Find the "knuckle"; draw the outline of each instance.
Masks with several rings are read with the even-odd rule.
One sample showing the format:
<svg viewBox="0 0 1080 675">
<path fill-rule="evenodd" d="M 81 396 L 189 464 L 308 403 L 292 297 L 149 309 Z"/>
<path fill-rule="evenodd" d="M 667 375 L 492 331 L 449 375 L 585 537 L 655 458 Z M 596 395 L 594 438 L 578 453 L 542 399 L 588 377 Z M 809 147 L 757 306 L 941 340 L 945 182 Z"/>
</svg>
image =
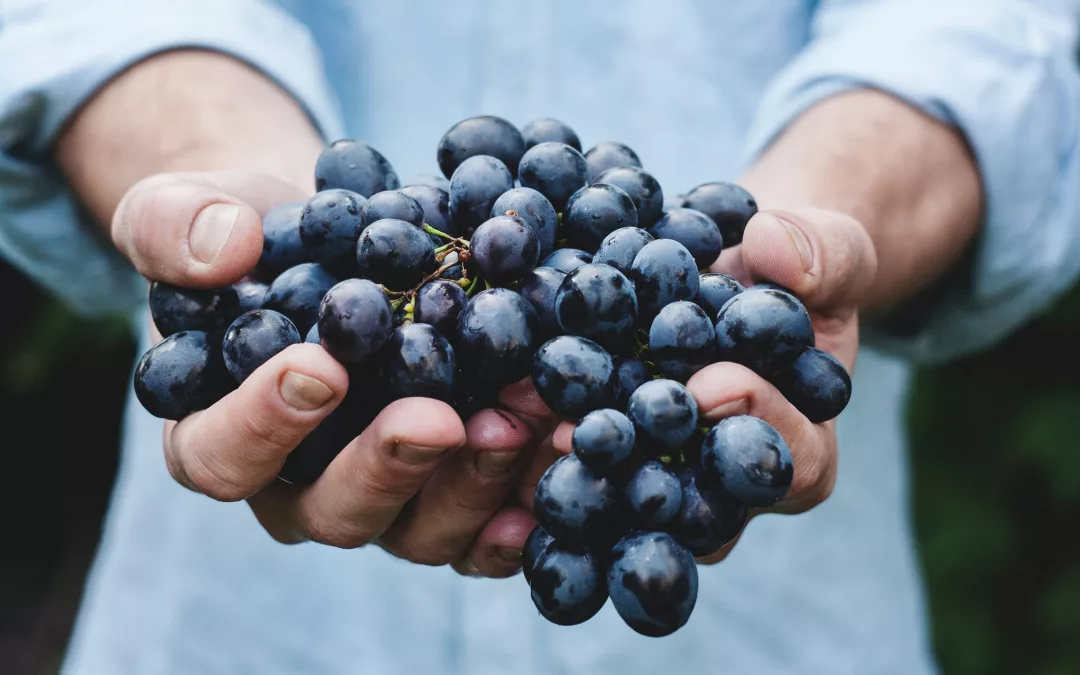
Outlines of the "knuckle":
<svg viewBox="0 0 1080 675">
<path fill-rule="evenodd" d="M 193 488 L 197 491 L 217 501 L 228 502 L 240 501 L 250 496 L 255 491 L 254 487 L 243 480 L 234 472 L 227 469 L 218 462 L 208 460 L 196 455 L 184 470 Z"/>
</svg>

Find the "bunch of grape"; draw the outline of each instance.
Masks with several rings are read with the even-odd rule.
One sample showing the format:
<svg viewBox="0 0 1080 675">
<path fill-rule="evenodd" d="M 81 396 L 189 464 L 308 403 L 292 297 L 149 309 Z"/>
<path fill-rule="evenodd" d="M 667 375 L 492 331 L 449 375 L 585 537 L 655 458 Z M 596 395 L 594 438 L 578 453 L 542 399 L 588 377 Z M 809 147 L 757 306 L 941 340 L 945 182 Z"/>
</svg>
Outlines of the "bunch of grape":
<svg viewBox="0 0 1080 675">
<path fill-rule="evenodd" d="M 714 361 L 736 361 L 771 381 L 806 417 L 817 423 L 838 416 L 850 397 L 851 379 L 837 359 L 815 348 L 810 317 L 796 296 L 772 284 L 745 287 L 727 275 L 703 272 L 727 245 L 737 244 L 757 205 L 749 193 L 732 183 L 705 182 L 666 205 L 660 185 L 627 145 L 602 141 L 583 155 L 576 133 L 560 121 L 542 118 L 519 129 L 499 117 L 479 116 L 455 124 L 440 140 L 436 159 L 444 177 L 424 176 L 403 188 L 387 158 L 366 143 L 343 139 L 325 149 L 314 168 L 318 192 L 306 202 L 281 205 L 263 217 L 264 251 L 252 276 L 230 287 L 196 291 L 154 282 L 149 293 L 152 316 L 164 339 L 144 355 L 135 371 L 135 391 L 144 408 L 157 417 L 177 419 L 215 403 L 281 350 L 302 340 L 320 344 L 350 371 L 347 398 L 290 456 L 279 476 L 290 483 L 310 484 L 389 401 L 418 395 L 447 401 L 464 418 L 498 403 L 499 388 L 530 375 L 539 395 L 558 416 L 576 421 L 571 453 L 552 464 L 536 487 L 534 509 L 539 524 L 524 547 L 523 571 L 542 616 L 561 625 L 579 624 L 597 613 L 609 597 L 628 626 L 647 636 L 666 636 L 686 623 L 696 602 L 698 580 L 694 557 L 713 554 L 739 534 L 752 508 L 768 507 L 784 497 L 794 476 L 791 454 L 782 437 L 762 419 L 737 415 L 708 428 L 699 424 L 697 404 L 684 382 Z"/>
</svg>

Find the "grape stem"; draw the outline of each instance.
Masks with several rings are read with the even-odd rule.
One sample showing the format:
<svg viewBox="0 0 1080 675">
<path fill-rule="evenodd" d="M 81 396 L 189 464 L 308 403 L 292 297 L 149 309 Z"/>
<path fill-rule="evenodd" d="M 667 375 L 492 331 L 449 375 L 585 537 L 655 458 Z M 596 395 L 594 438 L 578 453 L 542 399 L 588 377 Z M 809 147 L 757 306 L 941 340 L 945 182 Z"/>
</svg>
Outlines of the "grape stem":
<svg viewBox="0 0 1080 675">
<path fill-rule="evenodd" d="M 425 222 L 422 229 L 427 233 L 435 235 L 450 241 L 448 245 L 459 245 L 466 248 L 470 245 L 468 240 L 451 235 L 434 228 Z M 442 250 L 443 247 L 437 250 Z"/>
<path fill-rule="evenodd" d="M 480 279 L 479 277 L 474 277 L 472 281 L 466 290 L 467 297 L 472 297 L 476 290 L 478 286 Z"/>
</svg>

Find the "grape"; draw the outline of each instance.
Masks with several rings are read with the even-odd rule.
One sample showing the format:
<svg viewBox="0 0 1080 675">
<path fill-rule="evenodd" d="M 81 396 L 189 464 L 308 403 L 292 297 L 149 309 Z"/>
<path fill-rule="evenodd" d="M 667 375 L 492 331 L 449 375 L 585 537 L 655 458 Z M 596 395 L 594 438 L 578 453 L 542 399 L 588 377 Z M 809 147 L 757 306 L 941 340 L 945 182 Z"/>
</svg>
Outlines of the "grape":
<svg viewBox="0 0 1080 675">
<path fill-rule="evenodd" d="M 463 163 L 472 157 L 484 155 L 498 159 L 513 175 L 517 175 L 519 162 L 526 150 L 524 139 L 516 127 L 504 119 L 493 116 L 477 116 L 463 120 L 449 129 L 439 142 L 437 152 L 437 159 L 440 169 L 446 177 L 450 178 Z"/>
<path fill-rule="evenodd" d="M 577 268 L 568 274 L 557 291 L 554 309 L 559 325 L 565 333 L 588 338 L 610 350 L 617 351 L 632 346 L 638 314 L 637 298 L 629 279 L 616 269 L 607 265 L 591 263 Z"/>
<path fill-rule="evenodd" d="M 712 220 L 718 227 L 726 245 L 733 246 L 741 243 L 746 225 L 752 216 L 756 214 L 758 209 L 755 199 L 744 189 L 737 185 L 719 182 L 713 182 L 700 185 L 691 190 L 682 201 L 681 206 L 702 212 Z"/>
<path fill-rule="evenodd" d="M 373 391 L 372 376 L 365 377 L 360 373 L 350 373 L 349 389 L 344 399 L 287 457 L 278 475 L 283 481 L 296 485 L 309 485 L 315 482 L 337 455 L 368 427 L 382 409 L 382 401 L 369 395 Z"/>
<path fill-rule="evenodd" d="M 776 374 L 771 381 L 790 403 L 813 423 L 820 423 L 837 417 L 844 409 L 850 399 L 852 387 L 850 376 L 844 366 L 832 355 L 815 348 L 807 348 L 792 365 Z"/>
<path fill-rule="evenodd" d="M 500 195 L 513 188 L 513 177 L 505 164 L 493 157 L 482 155 L 468 158 L 454 172 L 451 178 L 450 201 L 450 215 L 457 232 L 469 232 L 490 218 L 492 207 Z"/>
<path fill-rule="evenodd" d="M 477 228 L 470 241 L 470 249 L 473 259 L 483 278 L 492 285 L 505 286 L 521 279 L 533 269 L 537 262 L 539 251 L 539 244 L 536 231 L 521 218 L 514 216 L 498 216 L 490 219 Z"/>
<path fill-rule="evenodd" d="M 578 419 L 594 410 L 610 407 L 614 404 L 615 388 L 615 378 L 614 365 L 609 354 L 596 343 L 581 337 L 563 335 L 550 340 L 543 345 L 536 354 L 532 368 L 533 383 L 542 400 L 557 414 L 563 418 Z"/>
<path fill-rule="evenodd" d="M 265 214 L 262 219 L 263 239 L 263 249 L 257 266 L 261 276 L 274 277 L 294 266 L 307 262 L 314 262 L 313 258 L 304 246 L 300 236 L 300 220 L 306 202 L 291 202 L 277 206 Z"/>
<path fill-rule="evenodd" d="M 399 189 L 419 187 L 430 187 L 438 189 L 449 194 L 449 178 L 440 175 L 430 174 L 418 174 L 405 181 Z M 416 197 L 416 195 L 411 193 L 406 194 Z"/>
<path fill-rule="evenodd" d="M 237 318 L 226 331 L 223 342 L 222 349 L 225 365 L 231 375 L 240 383 L 247 379 L 257 368 L 290 345 L 301 343 L 301 337 L 294 324 L 281 313 L 271 310 L 255 310 L 246 313 Z"/>
<path fill-rule="evenodd" d="M 393 331 L 391 305 L 380 287 L 366 279 L 349 279 L 336 284 L 325 295 L 318 310 L 318 328 L 322 344 L 331 355 L 341 362 L 347 364 L 364 362 L 377 354 L 390 339 Z"/>
<path fill-rule="evenodd" d="M 569 548 L 554 541 L 539 555 L 532 570 L 531 595 L 534 603 L 542 616 L 553 623 L 564 626 L 577 625 L 594 616 L 607 601 L 607 586 L 602 562 L 590 552 Z"/>
<path fill-rule="evenodd" d="M 715 553 L 738 536 L 748 520 L 749 512 L 746 507 L 728 498 L 720 496 L 706 486 L 700 468 L 686 467 L 677 472 L 682 488 L 682 497 L 679 511 L 667 529 L 681 545 L 685 547 L 695 556 L 707 556 Z"/>
<path fill-rule="evenodd" d="M 695 301 L 706 313 L 710 320 L 715 321 L 720 310 L 726 302 L 743 291 L 743 286 L 736 280 L 728 275 L 717 273 L 700 274 L 698 294 Z"/>
<path fill-rule="evenodd" d="M 634 167 L 640 168 L 642 164 L 637 154 L 630 148 L 624 144 L 612 141 L 602 141 L 586 152 L 584 156 L 587 161 L 590 170 L 590 174 L 594 179 L 609 169 L 615 168 Z"/>
<path fill-rule="evenodd" d="M 646 449 L 658 453 L 677 449 L 692 435 L 697 424 L 698 413 L 696 401 L 686 387 L 672 380 L 660 379 L 648 381 L 631 394 L 628 406 L 628 416 L 634 425 L 639 443 L 645 444 Z"/>
<path fill-rule="evenodd" d="M 482 292 L 473 297 L 459 315 L 455 339 L 453 344 L 459 364 L 473 377 L 495 385 L 503 385 L 519 380 L 528 374 L 539 340 L 539 320 L 531 305 L 518 294 L 507 289 L 499 288 Z"/>
<path fill-rule="evenodd" d="M 444 280 L 434 280 L 423 285 L 416 295 L 414 314 L 416 322 L 430 325 L 450 340 L 455 335 L 458 315 L 468 302 L 468 298 L 465 292 L 458 284 Z"/>
<path fill-rule="evenodd" d="M 664 529 L 679 513 L 682 502 L 682 488 L 679 478 L 658 461 L 647 461 L 629 479 L 624 488 L 627 504 L 633 515 L 635 526 L 651 530 Z"/>
<path fill-rule="evenodd" d="M 585 415 L 573 430 L 572 443 L 573 452 L 584 465 L 599 475 L 610 475 L 630 458 L 634 447 L 635 436 L 633 424 L 623 413 L 612 409 L 599 409 Z"/>
<path fill-rule="evenodd" d="M 459 371 L 456 377 L 456 388 L 452 395 L 451 404 L 462 419 L 467 420 L 481 410 L 501 408 L 498 387 L 476 377 L 473 373 L 462 371 L 459 366 Z"/>
<path fill-rule="evenodd" d="M 634 283 L 639 305 L 639 313 L 644 325 L 648 325 L 664 306 L 680 300 L 691 300 L 698 295 L 699 275 L 693 258 L 683 245 L 671 240 L 656 240 L 645 245 L 634 259 L 629 277 Z"/>
<path fill-rule="evenodd" d="M 499 196 L 493 205 L 491 211 L 491 217 L 506 215 L 515 215 L 521 218 L 535 230 L 539 240 L 541 257 L 547 256 L 554 249 L 559 222 L 557 212 L 544 195 L 530 188 L 520 187 L 511 189 Z"/>
<path fill-rule="evenodd" d="M 460 262 L 461 257 L 457 251 L 453 250 L 449 250 L 436 255 L 437 264 L 439 269 L 444 269 L 439 278 L 450 280 L 459 280 L 463 278 L 464 274 L 464 265 Z"/>
<path fill-rule="evenodd" d="M 417 200 L 400 190 L 393 190 L 374 194 L 363 204 L 360 210 L 360 216 L 361 228 L 365 228 L 375 222 L 385 219 L 393 219 L 405 221 L 419 227 L 423 227 L 425 213 L 423 208 Z"/>
<path fill-rule="evenodd" d="M 613 359 L 615 370 L 615 376 L 616 404 L 619 409 L 625 410 L 628 406 L 630 394 L 649 379 L 648 371 L 641 359 L 616 355 Z"/>
<path fill-rule="evenodd" d="M 554 251 L 540 262 L 541 266 L 551 267 L 566 273 L 568 273 L 579 267 L 592 261 L 592 255 L 585 251 L 579 249 L 561 248 Z"/>
<path fill-rule="evenodd" d="M 538 316 L 540 323 L 541 332 L 545 340 L 558 335 L 561 331 L 555 312 L 555 302 L 556 294 L 567 274 L 551 267 L 536 267 L 524 277 L 519 285 L 519 292 L 534 308 Z"/>
<path fill-rule="evenodd" d="M 613 560 L 608 571 L 608 587 L 613 606 L 629 627 L 641 634 L 651 637 L 662 637 L 675 632 L 687 622 L 695 606 L 698 592 L 698 577 L 696 564 L 691 554 L 669 535 L 661 532 L 634 533 L 620 540 L 613 550 Z"/>
<path fill-rule="evenodd" d="M 593 258 L 593 262 L 611 265 L 629 277 L 634 260 L 643 247 L 650 242 L 654 241 L 654 237 L 645 230 L 635 227 L 624 227 L 616 230 L 608 234 L 601 242 Z"/>
<path fill-rule="evenodd" d="M 556 540 L 538 525 L 531 532 L 524 545 L 522 551 L 522 569 L 523 575 L 526 581 L 531 584 L 531 578 L 534 567 L 541 554 L 545 552 L 551 545 Z"/>
<path fill-rule="evenodd" d="M 704 311 L 697 305 L 686 301 L 678 301 L 665 306 L 653 321 L 649 333 L 649 347 L 652 358 L 663 375 L 684 383 L 696 372 L 712 362 L 715 338 L 712 323 Z"/>
<path fill-rule="evenodd" d="M 583 545 L 608 535 L 610 530 L 617 525 L 620 513 L 620 491 L 613 480 L 596 474 L 588 469 L 575 455 L 571 454 L 560 458 L 548 468 L 537 484 L 534 499 L 534 511 L 539 524 L 558 541 L 570 544 Z"/>
<path fill-rule="evenodd" d="M 519 174 L 521 186 L 535 189 L 548 199 L 557 212 L 562 212 L 570 196 L 588 183 L 588 165 L 579 151 L 566 144 L 546 142 L 538 144 L 525 152 L 521 159 Z"/>
<path fill-rule="evenodd" d="M 673 195 L 665 194 L 663 205 L 663 211 L 665 214 L 669 211 L 676 208 L 681 208 L 685 195 L 681 194 Z"/>
<path fill-rule="evenodd" d="M 780 290 L 751 288 L 737 295 L 724 305 L 718 315 L 715 328 L 719 360 L 736 362 L 746 366 L 763 377 L 769 377 L 792 364 L 805 349 L 814 345 L 814 335 L 810 318 L 805 308 L 794 296 Z"/>
<path fill-rule="evenodd" d="M 303 243 L 312 258 L 330 272 L 342 278 L 350 276 L 355 272 L 355 256 L 357 241 L 364 227 L 360 214 L 366 199 L 360 195 L 343 189 L 332 189 L 314 194 L 304 206 L 300 221 L 300 235 Z"/>
<path fill-rule="evenodd" d="M 382 191 L 397 189 L 400 185 L 399 178 L 390 164 L 382 154 L 365 142 L 348 139 L 343 139 L 333 143 L 320 154 L 315 167 L 316 190 L 346 189 L 366 197 Z"/>
<path fill-rule="evenodd" d="M 149 294 L 149 306 L 154 323 L 161 335 L 166 337 L 181 331 L 200 331 L 220 334 L 238 315 L 240 302 L 236 289 L 232 286 L 209 290 L 184 289 L 162 282 L 156 281 L 151 284 Z"/>
<path fill-rule="evenodd" d="M 633 202 L 623 190 L 613 185 L 598 184 L 584 187 L 575 192 L 567 202 L 562 221 L 562 233 L 570 245 L 589 251 L 596 251 L 606 236 L 621 228 L 637 228 L 637 212 Z"/>
<path fill-rule="evenodd" d="M 257 281 L 249 280 L 245 280 L 232 285 L 237 295 L 238 301 L 237 315 L 240 315 L 253 310 L 261 308 L 267 291 L 269 288 L 269 284 Z"/>
<path fill-rule="evenodd" d="M 204 331 L 180 331 L 167 337 L 144 354 L 135 369 L 134 388 L 137 399 L 146 410 L 155 417 L 179 421 L 194 412 L 208 408 L 235 387 L 223 362 L 219 340 Z"/>
<path fill-rule="evenodd" d="M 422 222 L 439 231 L 454 236 L 460 236 L 466 233 L 456 228 L 450 216 L 449 203 L 449 183 L 447 182 L 446 189 L 424 185 L 408 186 L 400 188 L 399 192 L 413 198 L 421 206 L 423 213 L 423 218 Z"/>
<path fill-rule="evenodd" d="M 415 323 L 402 326 L 394 330 L 385 354 L 386 361 L 383 366 L 385 380 L 391 396 L 397 398 L 417 396 L 449 401 L 453 390 L 456 371 L 454 352 L 449 342 L 433 326 Z"/>
<path fill-rule="evenodd" d="M 750 507 L 765 507 L 773 505 L 787 494 L 793 478 L 793 462 L 787 444 L 777 431 L 764 421 L 752 416 L 743 415 L 722 419 L 708 434 L 702 447 L 701 461 L 706 480 L 720 492 Z"/>
<path fill-rule="evenodd" d="M 637 210 L 638 221 L 637 225 L 642 228 L 647 229 L 659 220 L 663 214 L 663 194 L 660 184 L 652 175 L 642 169 L 634 167 L 619 167 L 606 170 L 595 178 L 591 183 L 613 185 L 622 189 L 630 196 Z"/>
<path fill-rule="evenodd" d="M 356 246 L 355 259 L 360 276 L 385 286 L 392 291 L 404 291 L 410 289 L 422 281 L 424 277 L 436 269 L 434 247 L 431 241 L 421 229 L 405 221 L 392 219 L 385 219 L 374 222 L 364 229 Z"/>
<path fill-rule="evenodd" d="M 318 323 L 312 325 L 306 335 L 304 342 L 314 344 L 321 344 L 321 338 L 318 331 Z"/>
<path fill-rule="evenodd" d="M 693 257 L 698 268 L 707 268 L 717 260 L 723 248 L 724 243 L 719 230 L 714 222 L 701 212 L 685 208 L 676 208 L 668 211 L 648 230 L 654 237 L 660 239 L 672 239 L 684 245 Z"/>
<path fill-rule="evenodd" d="M 566 144 L 581 152 L 582 148 L 580 141 L 577 135 L 569 126 L 558 120 L 551 118 L 540 118 L 532 121 L 522 127 L 521 131 L 527 149 L 544 142 L 554 142 Z"/>
</svg>

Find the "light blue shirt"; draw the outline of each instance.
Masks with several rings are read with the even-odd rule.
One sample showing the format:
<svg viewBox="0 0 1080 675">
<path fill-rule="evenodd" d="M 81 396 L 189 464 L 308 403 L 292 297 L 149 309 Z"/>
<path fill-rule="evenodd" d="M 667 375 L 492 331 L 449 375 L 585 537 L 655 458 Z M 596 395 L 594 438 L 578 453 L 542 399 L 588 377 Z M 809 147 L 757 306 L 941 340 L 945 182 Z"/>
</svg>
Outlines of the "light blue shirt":
<svg viewBox="0 0 1080 675">
<path fill-rule="evenodd" d="M 922 675 L 934 671 L 909 516 L 902 413 L 909 358 L 939 359 L 988 345 L 1047 304 L 1080 274 L 1080 84 L 1075 65 L 1078 0 L 742 0 L 508 1 L 186 0 L 6 0 L 0 7 L 0 253 L 85 313 L 138 309 L 145 287 L 80 212 L 47 158 L 49 145 L 73 111 L 110 77 L 148 54 L 181 45 L 227 51 L 266 72 L 302 102 L 327 139 L 348 135 L 366 139 L 384 152 L 403 176 L 436 170 L 434 147 L 448 125 L 472 114 L 494 113 L 520 124 L 540 115 L 560 118 L 575 128 L 586 146 L 610 138 L 630 143 L 669 193 L 681 192 L 705 180 L 732 179 L 799 113 L 826 96 L 863 86 L 885 89 L 965 131 L 986 185 L 985 225 L 974 248 L 970 275 L 938 292 L 926 320 L 905 333 L 867 332 L 873 347 L 863 349 L 854 381 L 855 397 L 838 424 L 841 449 L 837 487 L 827 503 L 802 516 L 757 518 L 727 562 L 701 570 L 701 593 L 691 622 L 672 637 L 654 641 L 629 631 L 609 606 L 582 627 L 558 628 L 539 619 L 522 579 L 478 580 L 398 561 L 374 547 L 346 552 L 316 545 L 280 546 L 263 533 L 245 504 L 220 504 L 186 491 L 169 479 L 160 450 L 160 422 L 129 404 L 121 472 L 65 669 L 67 675 L 293 673 L 455 674 L 818 673 Z"/>
</svg>

